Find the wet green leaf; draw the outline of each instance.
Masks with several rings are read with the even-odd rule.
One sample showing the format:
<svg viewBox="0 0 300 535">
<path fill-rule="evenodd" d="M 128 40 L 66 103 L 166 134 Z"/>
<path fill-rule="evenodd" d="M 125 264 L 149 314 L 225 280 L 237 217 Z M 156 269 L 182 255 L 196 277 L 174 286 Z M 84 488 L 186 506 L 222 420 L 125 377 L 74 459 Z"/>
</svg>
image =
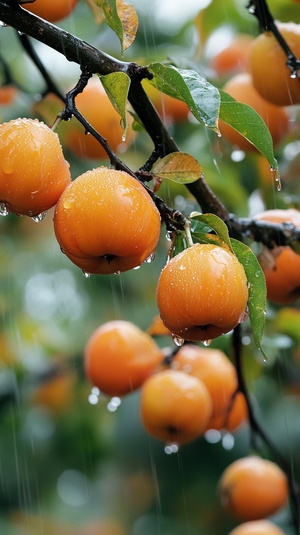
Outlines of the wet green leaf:
<svg viewBox="0 0 300 535">
<path fill-rule="evenodd" d="M 130 79 L 126 73 L 120 72 L 114 72 L 107 75 L 99 77 L 107 94 L 114 107 L 121 117 L 122 125 L 124 129 L 124 137 L 126 137 L 128 126 L 126 107 L 128 93 L 130 85 Z"/>
<path fill-rule="evenodd" d="M 128 48 L 132 44 L 135 39 L 138 26 L 138 20 L 136 12 L 134 8 L 131 4 L 127 4 L 121 0 L 94 0 L 96 5 L 102 8 L 105 19 L 107 23 L 116 34 L 120 41 L 122 49 L 122 52 Z"/>
<path fill-rule="evenodd" d="M 249 318 L 254 341 L 257 347 L 262 353 L 265 358 L 265 356 L 261 346 L 261 343 L 265 325 L 266 305 L 266 283 L 264 274 L 255 254 L 253 252 L 246 244 L 234 239 L 230 239 L 232 248 L 238 259 L 244 268 L 248 282 L 249 295 L 248 302 Z"/>
<path fill-rule="evenodd" d="M 209 242 L 217 243 L 221 245 L 224 244 L 232 251 L 232 248 L 229 236 L 228 229 L 226 225 L 219 217 L 214 214 L 204 214 L 193 212 L 190 216 L 191 220 L 196 220 L 201 223 L 205 225 L 204 228 L 209 229 L 211 233 L 213 230 L 216 234 L 215 238 L 214 235 L 208 236 Z M 199 229 L 195 229 L 195 233 L 199 233 Z M 200 232 L 204 231 L 202 230 Z"/>
</svg>

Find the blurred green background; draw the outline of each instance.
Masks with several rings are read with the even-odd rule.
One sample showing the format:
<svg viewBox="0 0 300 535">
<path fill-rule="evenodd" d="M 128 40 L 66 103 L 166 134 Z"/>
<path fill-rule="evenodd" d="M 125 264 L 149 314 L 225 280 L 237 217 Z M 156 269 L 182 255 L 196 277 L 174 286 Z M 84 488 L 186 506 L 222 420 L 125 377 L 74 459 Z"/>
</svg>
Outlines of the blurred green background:
<svg viewBox="0 0 300 535">
<path fill-rule="evenodd" d="M 254 451 L 248 424 L 233 435 L 217 433 L 180 448 L 177 454 L 166 454 L 162 443 L 150 438 L 142 428 L 139 415 L 139 392 L 127 396 L 118 407 L 103 396 L 96 397 L 82 371 L 82 355 L 86 340 L 97 326 L 111 319 L 128 319 L 146 330 L 157 313 L 155 297 L 156 282 L 166 259 L 168 244 L 163 230 L 155 261 L 123 275 L 85 277 L 61 252 L 54 236 L 51 210 L 40 223 L 12 215 L 0 218 L 0 349 L 0 532 L 6 535 L 226 535 L 236 522 L 224 513 L 218 501 L 217 483 L 222 471 L 233 459 Z M 258 35 L 257 23 L 246 9 L 246 2 L 227 0 L 173 2 L 136 0 L 134 4 L 139 18 L 139 30 L 135 41 L 123 59 L 144 64 L 171 58 L 177 65 L 198 70 L 220 87 L 224 82 L 210 68 L 210 58 L 239 32 Z M 244 361 L 247 379 L 258 419 L 292 466 L 296 479 L 300 480 L 300 329 L 300 315 L 297 306 L 285 310 L 269 305 L 263 346 L 269 359 L 264 363 L 252 342 L 248 324 L 244 326 Z M 258 156 L 239 153 L 190 118 L 184 123 L 169 123 L 168 127 L 181 149 L 194 155 L 202 165 L 206 180 L 231 211 L 245 217 L 265 207 L 299 206 L 299 111 L 291 110 L 292 132 L 276 150 L 284 187 L 280 193 L 273 182 L 264 181 L 260 174 Z M 9 67 L 13 79 L 21 88 L 13 104 L 0 107 L 1 120 L 22 116 L 36 116 L 36 104 L 45 86 L 33 63 L 27 58 L 13 28 L 0 27 L 0 54 Z M 116 37 L 106 25 L 98 26 L 85 0 L 80 0 L 75 10 L 60 26 L 113 56 L 120 57 L 120 48 Z M 61 89 L 67 89 L 79 76 L 79 68 L 41 44 L 35 43 L 35 49 Z M 164 184 L 160 193 L 166 201 L 187 214 L 198 207 L 183 186 Z M 143 164 L 151 153 L 152 145 L 145 133 L 140 133 L 133 145 L 121 157 L 133 170 Z M 300 22 L 299 7 L 291 0 L 270 0 L 269 5 L 276 19 Z M 73 178 L 102 162 L 77 159 L 65 149 Z M 288 507 L 275 518 L 287 535 L 292 532 Z M 231 338 L 229 334 L 213 342 L 231 357 Z M 157 341 L 163 347 L 173 342 L 163 337 Z M 259 443 L 261 453 L 271 457 L 272 453 Z"/>
</svg>

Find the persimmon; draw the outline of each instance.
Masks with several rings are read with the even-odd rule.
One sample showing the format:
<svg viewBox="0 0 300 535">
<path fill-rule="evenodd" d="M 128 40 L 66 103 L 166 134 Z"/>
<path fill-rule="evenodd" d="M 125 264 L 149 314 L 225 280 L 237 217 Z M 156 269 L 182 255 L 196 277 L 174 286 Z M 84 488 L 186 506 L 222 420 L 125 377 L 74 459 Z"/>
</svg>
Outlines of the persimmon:
<svg viewBox="0 0 300 535">
<path fill-rule="evenodd" d="M 0 106 L 8 106 L 12 104 L 15 100 L 18 93 L 18 89 L 13 85 L 11 84 L 7 84 L 0 87 Z"/>
<path fill-rule="evenodd" d="M 213 409 L 212 414 L 207 426 L 208 429 L 226 429 L 231 432 L 235 430 L 247 419 L 247 408 L 245 399 L 242 393 L 237 391 L 238 384 L 236 371 L 234 366 L 225 354 L 220 350 L 200 347 L 193 344 L 186 344 L 181 347 L 172 361 L 171 366 L 174 369 L 183 371 L 196 377 L 204 383 L 208 390 L 212 399 Z"/>
<path fill-rule="evenodd" d="M 242 72 L 247 71 L 249 48 L 254 38 L 248 34 L 236 34 L 230 43 L 212 57 L 210 61 L 210 67 L 221 77 L 232 75 L 238 72 Z"/>
<path fill-rule="evenodd" d="M 36 216 L 54 206 L 61 194 L 71 181 L 69 164 L 64 157 L 58 135 L 43 123 L 33 119 L 19 118 L 0 125 L 0 203 L 10 211 L 22 215 Z"/>
<path fill-rule="evenodd" d="M 52 23 L 57 22 L 69 16 L 75 8 L 78 0 L 35 0 L 34 2 L 23 4 L 26 9 L 32 13 Z"/>
<path fill-rule="evenodd" d="M 159 365 L 163 359 L 162 352 L 150 335 L 140 329 L 131 322 L 122 320 L 112 320 L 100 326 L 92 333 L 87 342 L 84 351 L 84 367 L 86 375 L 92 384 L 97 387 L 105 394 L 112 396 L 122 396 L 140 387 L 146 379 Z"/>
<path fill-rule="evenodd" d="M 271 135 L 275 146 L 282 140 L 289 130 L 289 117 L 287 111 L 284 107 L 276 106 L 266 100 L 258 93 L 253 84 L 252 79 L 249 73 L 239 73 L 231 78 L 224 86 L 223 90 L 239 102 L 249 105 L 258 113 L 268 126 Z M 234 146 L 238 146 L 242 150 L 246 152 L 256 151 L 255 146 L 229 125 L 221 120 L 219 124 L 221 134 L 226 139 Z"/>
<path fill-rule="evenodd" d="M 181 444 L 193 441 L 204 433 L 212 411 L 212 404 L 209 392 L 204 384 L 197 378 L 180 371 L 169 369 L 165 369 L 154 374 L 147 379 L 142 386 L 141 391 L 141 417 L 143 425 L 150 435 L 160 440 L 171 443 Z"/>
<path fill-rule="evenodd" d="M 274 35 L 271 31 L 265 31 L 256 38 L 251 45 L 249 51 L 249 67 L 254 85 L 258 93 L 269 102 L 279 106 L 285 106 L 294 105 L 300 103 L 300 85 L 298 76 L 291 76 L 292 72 L 287 65 L 287 56 Z M 297 59 L 300 57 L 300 25 L 293 22 L 276 22 L 277 28 Z"/>
<path fill-rule="evenodd" d="M 121 124 L 121 117 L 115 109 L 109 99 L 98 77 L 94 76 L 89 80 L 87 85 L 81 93 L 77 95 L 75 102 L 78 109 L 83 116 L 92 126 L 97 131 L 104 137 L 113 151 L 117 152 L 121 147 L 124 149 L 130 146 L 134 138 L 134 132 L 130 125 L 132 121 L 131 117 L 128 113 L 128 120 L 129 126 L 126 135 L 126 139 L 124 139 L 124 130 Z M 84 158 L 102 160 L 107 160 L 107 153 L 97 139 L 92 135 L 86 133 L 84 128 L 74 117 L 67 125 L 65 136 L 65 144 L 77 157 Z"/>
<path fill-rule="evenodd" d="M 248 456 L 237 460 L 230 464 L 224 471 L 219 482 L 219 490 L 221 503 L 225 510 L 231 515 L 239 519 L 246 521 L 262 519 L 275 513 L 285 506 L 288 498 L 288 486 L 286 476 L 279 466 L 272 461 L 255 456 Z"/>
<path fill-rule="evenodd" d="M 272 249 L 264 248 L 259 258 L 266 280 L 267 292 L 267 296 L 270 301 L 281 304 L 289 304 L 294 302 L 300 298 L 300 256 L 288 246 L 281 247 L 277 246 Z M 256 215 L 255 219 L 268 222 L 268 223 L 292 225 L 300 229 L 300 212 L 292 208 L 290 209 L 278 209 L 268 210 Z"/>
<path fill-rule="evenodd" d="M 229 535 L 285 535 L 281 528 L 272 522 L 268 520 L 258 520 L 254 521 L 251 521 L 241 524 L 232 530 L 230 531 Z"/>
<path fill-rule="evenodd" d="M 160 215 L 150 196 L 141 184 L 133 177 L 125 172 L 105 167 L 100 167 L 84 173 L 73 181 L 64 192 L 57 203 L 54 216 L 54 226 L 56 237 L 63 251 L 71 261 L 87 273 L 108 274 L 127 271 L 142 264 L 156 249 L 160 233 Z"/>
<path fill-rule="evenodd" d="M 173 257 L 164 267 L 159 278 L 157 288 L 157 303 L 161 318 L 166 327 L 176 336 L 186 340 L 195 341 L 208 341 L 232 330 L 237 324 L 243 320 L 248 298 L 247 279 L 243 267 L 235 255 L 225 248 L 210 244 L 195 244 Z"/>
</svg>

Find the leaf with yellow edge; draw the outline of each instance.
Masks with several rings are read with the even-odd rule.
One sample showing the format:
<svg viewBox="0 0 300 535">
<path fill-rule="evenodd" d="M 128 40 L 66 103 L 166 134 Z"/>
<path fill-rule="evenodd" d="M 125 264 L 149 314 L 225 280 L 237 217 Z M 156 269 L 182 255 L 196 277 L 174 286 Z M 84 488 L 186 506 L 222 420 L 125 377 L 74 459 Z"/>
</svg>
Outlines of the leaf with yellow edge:
<svg viewBox="0 0 300 535">
<path fill-rule="evenodd" d="M 121 44 L 122 52 L 130 47 L 130 46 L 134 41 L 136 36 L 138 25 L 138 18 L 135 9 L 131 4 L 127 4 L 122 0 L 94 0 L 95 4 L 102 9 L 106 22 L 115 33 L 119 39 Z"/>
<path fill-rule="evenodd" d="M 194 182 L 199 179 L 202 173 L 202 168 L 195 158 L 188 154 L 180 152 L 175 152 L 169 154 L 158 161 L 152 169 L 154 178 L 164 179 L 168 179 L 180 184 L 186 184 Z"/>
</svg>

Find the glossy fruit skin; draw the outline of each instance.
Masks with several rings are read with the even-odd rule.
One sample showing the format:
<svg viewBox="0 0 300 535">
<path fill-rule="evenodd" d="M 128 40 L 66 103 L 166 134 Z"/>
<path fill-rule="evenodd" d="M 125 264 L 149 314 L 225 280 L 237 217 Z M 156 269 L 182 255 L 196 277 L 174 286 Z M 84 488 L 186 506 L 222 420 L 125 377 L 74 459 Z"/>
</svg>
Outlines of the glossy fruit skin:
<svg viewBox="0 0 300 535">
<path fill-rule="evenodd" d="M 131 392 L 140 387 L 150 374 L 159 366 L 163 359 L 162 352 L 151 337 L 132 323 L 128 321 L 118 320 L 113 320 L 102 325 L 95 330 L 87 341 L 84 351 L 84 366 L 85 372 L 88 378 L 93 385 L 99 388 L 102 393 L 111 396 L 123 396 Z"/>
<path fill-rule="evenodd" d="M 239 102 L 251 106 L 262 118 L 268 126 L 275 147 L 289 131 L 289 117 L 287 111 L 284 107 L 276 106 L 261 97 L 254 87 L 251 77 L 248 73 L 241 73 L 234 76 L 224 85 L 223 90 Z M 246 152 L 251 152 L 256 151 L 254 145 L 247 140 L 240 134 L 226 123 L 220 121 L 220 129 L 222 136 L 232 144 L 237 146 L 242 150 Z"/>
<path fill-rule="evenodd" d="M 17 214 L 35 216 L 53 207 L 61 194 L 71 181 L 69 164 L 64 157 L 58 135 L 43 123 L 33 119 L 21 118 L 0 124 L 0 202 L 4 203 L 9 210 Z"/>
<path fill-rule="evenodd" d="M 212 399 L 213 409 L 207 428 L 221 429 L 225 427 L 226 421 L 229 416 L 228 412 L 231 407 L 233 397 L 236 392 L 238 385 L 236 371 L 234 366 L 223 352 L 217 349 L 204 348 L 193 344 L 184 344 L 180 349 L 172 361 L 171 368 L 182 371 L 196 377 L 204 383 L 208 390 Z M 231 417 L 231 431 L 234 425 Z"/>
<path fill-rule="evenodd" d="M 263 519 L 275 513 L 285 506 L 288 498 L 288 488 L 287 479 L 283 471 L 274 463 L 268 460 L 255 456 L 249 456 L 237 460 L 230 464 L 224 471 L 219 482 L 219 489 L 221 504 L 228 513 L 239 520 L 249 521 Z"/>
<path fill-rule="evenodd" d="M 110 147 L 113 151 L 118 152 L 120 147 L 127 148 L 132 142 L 134 138 L 134 133 L 131 127 L 128 128 L 125 142 L 122 138 L 124 134 L 124 130 L 121 125 L 121 117 L 114 108 L 107 95 L 98 77 L 93 77 L 89 81 L 83 92 L 77 95 L 75 102 L 78 109 L 84 117 L 107 141 Z M 90 134 L 86 134 L 84 128 L 76 119 L 72 119 L 67 125 L 65 136 L 65 142 L 67 147 L 77 156 L 81 158 L 100 160 L 107 160 L 108 156 L 101 144 Z M 128 114 L 128 121 L 130 126 L 132 119 Z"/>
<path fill-rule="evenodd" d="M 289 247 L 276 247 L 270 251 L 274 265 L 268 265 L 264 260 L 263 253 L 259 258 L 265 275 L 267 288 L 267 296 L 270 301 L 280 304 L 291 304 L 300 298 L 300 256 Z M 291 208 L 286 210 L 280 209 L 267 210 L 255 216 L 255 219 L 264 220 L 268 222 L 282 224 L 280 223 L 293 224 L 296 228 L 300 228 L 300 211 Z"/>
<path fill-rule="evenodd" d="M 243 319 L 248 297 L 247 279 L 243 267 L 235 256 L 228 249 L 210 244 L 195 244 L 172 258 L 165 266 L 160 275 L 157 287 L 157 302 L 159 311 L 164 324 L 174 335 L 189 341 L 207 341 L 230 331 Z"/>
<path fill-rule="evenodd" d="M 253 36 L 246 34 L 237 34 L 233 39 L 231 43 L 219 52 L 213 56 L 210 62 L 210 67 L 215 70 L 219 77 L 230 76 L 238 72 L 243 72 L 247 70 L 248 64 L 249 47 L 253 40 Z"/>
<path fill-rule="evenodd" d="M 268 520 L 259 520 L 255 521 L 251 521 L 241 524 L 232 530 L 230 531 L 229 535 L 285 535 L 281 528 L 276 525 Z"/>
<path fill-rule="evenodd" d="M 255 88 L 262 97 L 274 104 L 280 106 L 288 106 L 300 103 L 300 88 L 299 79 L 295 78 L 291 78 L 291 70 L 286 66 L 287 57 L 283 50 L 272 33 L 273 32 L 264 32 L 255 39 L 249 49 L 249 67 Z M 300 57 L 300 25 L 293 22 L 283 23 L 278 21 L 277 26 L 281 34 L 286 41 L 296 58 Z"/>
<path fill-rule="evenodd" d="M 78 0 L 36 0 L 32 3 L 24 4 L 22 7 L 34 14 L 52 23 L 57 22 L 69 16 L 74 9 L 76 5 Z"/>
<path fill-rule="evenodd" d="M 86 172 L 73 181 L 60 198 L 56 206 L 54 217 L 54 226 L 56 237 L 63 251 L 73 263 L 88 273 L 109 274 L 127 271 L 142 264 L 156 249 L 160 233 L 160 215 L 153 201 L 142 185 L 135 178 L 124 172 L 104 167 L 100 167 Z"/>
<path fill-rule="evenodd" d="M 246 401 L 243 392 L 237 392 L 229 403 L 226 409 L 222 413 L 211 418 L 209 424 L 208 429 L 225 430 L 232 433 L 236 431 L 240 428 L 242 424 L 246 423 L 248 418 L 248 410 Z"/>
<path fill-rule="evenodd" d="M 143 425 L 150 435 L 160 440 L 171 443 L 182 444 L 193 441 L 204 433 L 212 410 L 212 402 L 208 391 L 204 384 L 195 377 L 176 370 L 166 369 L 151 376 L 143 385 L 141 389 L 141 417 Z"/>
</svg>

